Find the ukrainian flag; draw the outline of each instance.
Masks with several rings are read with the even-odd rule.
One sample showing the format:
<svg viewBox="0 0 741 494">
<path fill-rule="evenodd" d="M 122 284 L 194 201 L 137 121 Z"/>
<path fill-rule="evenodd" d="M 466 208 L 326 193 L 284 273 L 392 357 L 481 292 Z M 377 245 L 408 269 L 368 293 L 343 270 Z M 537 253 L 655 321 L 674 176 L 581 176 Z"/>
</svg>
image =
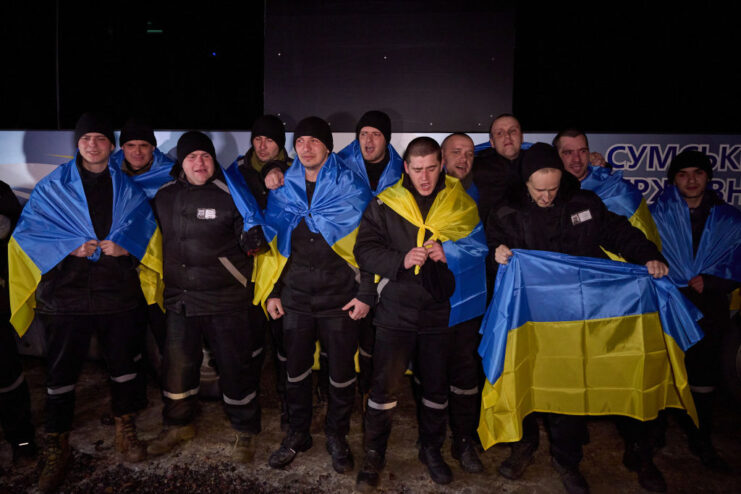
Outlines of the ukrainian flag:
<svg viewBox="0 0 741 494">
<path fill-rule="evenodd" d="M 663 254 L 670 266 L 669 278 L 679 287 L 687 286 L 689 280 L 697 275 L 703 273 L 741 282 L 741 213 L 733 206 L 726 204 L 719 204 L 712 208 L 704 226 L 697 252 L 693 252 L 692 228 L 689 207 L 675 186 L 668 185 L 651 208 L 664 245 Z M 705 193 L 715 193 L 709 190 Z"/>
<path fill-rule="evenodd" d="M 488 251 L 485 235 L 479 218 L 477 204 L 464 190 L 458 179 L 444 175 L 445 187 L 438 192 L 426 218 L 422 218 L 421 213 L 413 196 L 403 185 L 403 177 L 394 185 L 386 189 L 377 196 L 380 200 L 407 221 L 419 228 L 417 238 L 417 246 L 423 246 L 427 230 L 432 233 L 430 240 L 441 240 L 448 267 L 455 277 L 455 290 L 450 299 L 451 309 L 449 325 L 453 326 L 483 314 L 486 307 L 486 285 L 485 262 Z M 415 267 L 415 274 L 419 274 L 419 267 Z"/>
<path fill-rule="evenodd" d="M 253 279 L 255 283 L 255 304 L 261 303 L 263 307 L 291 254 L 291 234 L 300 221 L 304 220 L 310 231 L 321 234 L 334 251 L 354 268 L 359 269 L 353 253 L 359 224 L 365 209 L 372 196 L 369 187 L 357 174 L 342 165 L 335 154 L 331 153 L 319 172 L 310 207 L 306 192 L 305 169 L 298 157 L 284 175 L 284 186 L 270 192 L 268 203 L 265 213 L 264 233 L 271 246 L 269 251 L 257 256 Z"/>
<path fill-rule="evenodd" d="M 172 180 L 170 174 L 174 161 L 168 156 L 163 153 L 156 147 L 153 151 L 153 163 L 148 171 L 134 176 L 130 177 L 138 186 L 140 186 L 149 199 L 152 200 L 156 194 L 158 190 L 163 184 Z M 124 159 L 123 150 L 119 150 L 112 154 L 110 160 L 111 165 L 122 169 Z"/>
<path fill-rule="evenodd" d="M 34 294 L 41 277 L 86 241 L 97 238 L 90 217 L 86 198 L 75 158 L 55 170 L 37 184 L 24 208 L 8 247 L 11 314 L 11 322 L 20 336 L 26 332 L 34 316 L 35 300 Z M 147 198 L 118 167 L 108 166 L 113 186 L 113 210 L 111 228 L 106 240 L 110 240 L 124 248 L 141 262 L 140 278 L 143 292 L 148 303 L 162 302 L 162 258 L 161 235 Z M 94 262 L 98 260 L 101 253 L 99 248 L 89 259 Z"/>
<path fill-rule="evenodd" d="M 589 174 L 581 182 L 581 188 L 595 192 L 603 202 L 609 211 L 626 217 L 632 225 L 642 231 L 647 238 L 651 241 L 661 250 L 662 246 L 660 237 L 655 223 L 652 217 L 645 199 L 637 188 L 624 179 L 621 171 L 612 171 L 607 168 L 589 165 Z M 624 258 L 605 250 L 610 259 L 626 262 Z"/>
<path fill-rule="evenodd" d="M 700 312 L 682 296 L 669 279 L 653 279 L 644 267 L 620 262 L 541 251 L 515 250 L 509 263 L 499 267 L 493 299 L 482 324 L 483 337 L 479 349 L 487 379 L 483 390 L 479 434 L 485 449 L 496 443 L 518 441 L 522 436 L 522 419 L 533 411 L 578 415 L 623 415 L 646 421 L 655 418 L 660 410 L 671 407 L 684 409 L 697 421 L 684 363 L 684 352 L 704 336 L 695 321 L 701 318 Z"/>
<path fill-rule="evenodd" d="M 247 231 L 256 226 L 264 224 L 264 219 L 256 200 L 250 190 L 243 176 L 239 170 L 238 161 L 235 161 L 227 168 L 223 170 L 224 177 L 233 200 L 237 209 L 243 218 L 244 226 L 242 231 Z"/>
<path fill-rule="evenodd" d="M 403 170 L 403 159 L 389 143 L 386 150 L 389 154 L 389 161 L 381 175 L 378 183 L 377 190 L 371 191 L 374 196 L 398 181 L 402 174 Z M 370 189 L 370 183 L 358 140 L 356 139 L 351 143 L 336 154 L 343 164 L 358 174 Z"/>
</svg>

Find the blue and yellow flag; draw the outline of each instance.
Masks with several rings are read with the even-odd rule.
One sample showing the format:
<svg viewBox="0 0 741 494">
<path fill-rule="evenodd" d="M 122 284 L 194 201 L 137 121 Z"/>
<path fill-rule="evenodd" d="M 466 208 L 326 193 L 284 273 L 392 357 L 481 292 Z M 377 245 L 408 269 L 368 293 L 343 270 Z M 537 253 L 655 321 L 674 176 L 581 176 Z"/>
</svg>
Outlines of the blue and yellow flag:
<svg viewBox="0 0 741 494">
<path fill-rule="evenodd" d="M 258 204 L 238 167 L 238 162 L 234 161 L 228 168 L 222 170 L 230 193 L 237 209 L 243 218 L 244 224 L 243 231 L 248 231 L 253 227 L 259 225 L 264 226 L 265 222 L 263 216 Z"/>
<path fill-rule="evenodd" d="M 88 240 L 97 239 L 90 217 L 86 198 L 75 158 L 55 170 L 37 184 L 24 208 L 8 247 L 11 314 L 11 322 L 22 337 L 34 317 L 35 299 L 34 294 L 41 277 Z M 110 231 L 105 240 L 110 240 L 124 248 L 141 262 L 140 278 L 143 292 L 148 303 L 162 302 L 162 264 L 161 235 L 147 198 L 118 167 L 107 166 L 111 174 L 113 189 L 113 211 Z M 89 259 L 94 262 L 98 260 L 101 253 L 99 248 Z"/>
<path fill-rule="evenodd" d="M 455 277 L 455 290 L 450 299 L 451 309 L 449 323 L 450 327 L 483 314 L 486 307 L 486 286 L 485 261 L 488 250 L 482 225 L 479 219 L 476 203 L 465 191 L 459 181 L 453 177 L 445 176 L 445 187 L 438 192 L 426 218 L 422 218 L 419 208 L 411 192 L 404 187 L 402 178 L 394 185 L 386 189 L 378 195 L 379 199 L 403 218 L 418 228 L 417 247 L 422 246 L 425 240 L 426 231 L 431 231 L 431 240 L 438 240 L 442 243 L 448 267 Z M 415 274 L 419 273 L 418 265 L 415 269 Z"/>
<path fill-rule="evenodd" d="M 626 217 L 632 225 L 643 232 L 647 239 L 651 241 L 661 250 L 662 246 L 660 237 L 655 223 L 652 217 L 645 199 L 637 188 L 624 179 L 621 171 L 612 171 L 607 168 L 589 165 L 589 174 L 581 182 L 581 188 L 595 192 L 603 202 L 609 211 Z M 623 258 L 610 252 L 605 251 L 611 259 L 626 262 Z"/>
<path fill-rule="evenodd" d="M 343 164 L 359 175 L 370 189 L 370 181 L 367 174 L 358 139 L 356 139 L 336 154 Z M 387 148 L 390 157 L 389 162 L 382 173 L 376 190 L 371 192 L 375 196 L 398 181 L 403 171 L 403 160 L 392 146 L 388 143 Z"/>
<path fill-rule="evenodd" d="M 254 274 L 255 288 L 254 303 L 264 305 L 291 254 L 291 234 L 302 219 L 312 233 L 319 233 L 338 255 L 357 268 L 353 252 L 359 224 L 363 213 L 372 196 L 369 188 L 357 174 L 342 165 L 332 152 L 319 172 L 311 203 L 309 207 L 306 190 L 305 169 L 298 157 L 284 175 L 284 186 L 270 192 L 263 230 L 271 248 L 269 252 L 257 256 Z"/>
<path fill-rule="evenodd" d="M 170 173 L 175 161 L 163 153 L 156 147 L 153 152 L 153 162 L 149 170 L 144 173 L 130 177 L 138 186 L 142 188 L 148 199 L 152 200 L 161 186 L 172 179 Z M 112 154 L 110 160 L 110 164 L 120 169 L 123 165 L 124 158 L 123 151 L 120 149 Z"/>
<path fill-rule="evenodd" d="M 664 246 L 662 253 L 667 260 L 670 268 L 669 278 L 679 286 L 686 286 L 689 280 L 697 275 L 703 273 L 730 280 L 741 281 L 741 212 L 727 204 L 718 204 L 712 208 L 706 221 L 696 256 L 693 252 L 692 229 L 689 208 L 676 187 L 668 185 L 651 208 Z M 715 193 L 709 190 L 705 193 Z"/>
<path fill-rule="evenodd" d="M 479 349 L 486 374 L 478 432 L 485 449 L 496 443 L 518 441 L 522 436 L 522 419 L 532 411 L 577 415 L 622 415 L 645 421 L 655 418 L 660 410 L 670 407 L 685 409 L 697 421 L 684 363 L 684 352 L 704 336 L 696 323 L 702 315 L 678 290 L 671 280 L 651 278 L 645 267 L 615 261 L 540 251 L 515 250 L 508 264 L 499 267 L 493 298 L 482 323 L 482 339 Z"/>
</svg>

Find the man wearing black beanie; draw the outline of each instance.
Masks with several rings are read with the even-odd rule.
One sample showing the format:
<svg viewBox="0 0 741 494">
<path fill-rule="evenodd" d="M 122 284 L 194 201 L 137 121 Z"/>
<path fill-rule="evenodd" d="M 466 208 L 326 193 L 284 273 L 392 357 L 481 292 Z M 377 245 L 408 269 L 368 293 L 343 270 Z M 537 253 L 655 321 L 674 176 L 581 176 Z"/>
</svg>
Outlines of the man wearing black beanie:
<svg viewBox="0 0 741 494">
<path fill-rule="evenodd" d="M 657 279 L 669 273 L 666 263 L 656 246 L 639 230 L 631 225 L 625 217 L 610 212 L 594 192 L 580 189 L 576 178 L 564 171 L 563 164 L 555 148 L 545 143 L 536 143 L 521 158 L 520 173 L 525 186 L 503 206 L 489 216 L 487 230 L 489 248 L 497 264 L 507 264 L 514 248 L 558 252 L 575 256 L 608 258 L 602 247 L 613 252 L 620 252 L 629 262 L 646 265 L 648 272 Z M 578 469 L 583 455 L 582 447 L 586 434 L 586 419 L 582 416 L 549 413 L 545 415 L 551 442 L 552 463 L 569 493 L 588 492 L 588 484 Z M 618 428 L 626 443 L 625 463 L 628 468 L 638 472 L 641 485 L 649 490 L 658 491 L 666 490 L 666 484 L 660 472 L 652 462 L 653 453 L 647 432 L 653 422 L 641 422 L 625 417 L 617 417 Z M 532 413 L 523 420 L 523 438 L 512 445 L 511 455 L 499 466 L 499 473 L 510 479 L 519 478 L 530 463 L 539 442 L 538 424 Z M 552 296 L 560 296 L 556 289 Z"/>
<path fill-rule="evenodd" d="M 122 127 L 119 139 L 121 149 L 113 154 L 111 159 L 113 163 L 119 165 L 126 174 L 133 177 L 141 176 L 162 167 L 172 167 L 174 161 L 159 150 L 154 132 L 150 124 L 140 118 L 132 117 Z M 165 175 L 164 171 L 160 175 Z M 162 185 L 163 181 L 157 185 Z"/>
<path fill-rule="evenodd" d="M 142 350 L 141 344 L 145 324 L 142 295 L 137 269 L 139 261 L 123 247 L 108 238 L 120 222 L 133 220 L 114 214 L 114 186 L 117 182 L 125 194 L 128 180 L 120 172 L 109 166 L 109 158 L 116 145 L 113 130 L 107 116 L 87 112 L 78 120 L 74 133 L 78 149 L 77 157 L 53 173 L 64 173 L 70 178 L 57 182 L 71 188 L 71 192 L 54 194 L 48 201 L 67 201 L 77 197 L 77 183 L 81 186 L 95 237 L 83 243 L 43 276 L 36 289 L 36 312 L 45 328 L 48 365 L 46 419 L 45 461 L 39 480 L 39 489 L 44 492 L 52 491 L 63 479 L 71 455 L 69 436 L 73 420 L 75 400 L 74 388 L 93 332 L 97 333 L 111 376 L 112 407 L 116 426 L 116 449 L 130 462 L 141 461 L 146 457 L 146 448 L 136 437 L 135 414 L 141 406 L 143 381 L 136 379 L 139 367 L 136 361 Z M 45 196 L 47 188 L 40 182 L 28 204 Z M 57 180 L 53 174 L 45 180 Z M 29 207 L 29 215 L 33 214 L 34 207 Z M 46 211 L 47 215 L 53 216 L 54 211 Z"/>
<path fill-rule="evenodd" d="M 670 268 L 677 274 L 672 280 L 680 287 L 680 291 L 704 314 L 699 324 L 704 334 L 703 339 L 685 351 L 685 361 L 690 387 L 697 412 L 699 428 L 686 416 L 683 425 L 687 433 L 690 449 L 709 470 L 722 473 L 731 470 L 727 462 L 721 458 L 712 443 L 715 392 L 721 372 L 723 337 L 733 331 L 729 312 L 728 295 L 741 284 L 741 213 L 731 205 L 727 204 L 711 186 L 713 172 L 710 158 L 698 150 L 684 150 L 673 159 L 667 171 L 669 184 L 650 208 L 661 237 L 663 252 L 669 261 Z"/>
<path fill-rule="evenodd" d="M 361 215 L 372 195 L 357 175 L 342 165 L 332 151 L 333 139 L 329 125 L 318 117 L 310 117 L 299 122 L 294 133 L 294 145 L 298 158 L 285 174 L 286 185 L 271 193 L 265 215 L 266 222 L 277 231 L 277 243 L 285 262 L 277 282 L 273 282 L 273 272 L 267 273 L 270 279 L 261 295 L 271 319 L 284 318 L 283 330 L 287 361 L 287 397 L 289 409 L 289 429 L 279 448 L 270 456 L 269 463 L 272 468 L 283 468 L 293 461 L 297 453 L 311 448 L 312 386 L 311 371 L 316 340 L 320 339 L 323 349 L 327 352 L 330 387 L 325 429 L 327 450 L 331 454 L 333 467 L 339 474 L 351 471 L 355 463 L 346 439 L 355 395 L 354 355 L 357 349 L 358 320 L 364 318 L 375 299 L 373 275 L 359 270 L 351 252 Z M 256 279 L 261 280 L 265 273 L 258 271 Z"/>
<path fill-rule="evenodd" d="M 170 173 L 174 179 L 161 187 L 154 199 L 154 208 L 162 233 L 163 259 L 167 329 L 164 348 L 163 373 L 164 425 L 161 434 L 148 445 L 148 454 L 160 455 L 172 450 L 178 443 L 195 437 L 194 419 L 197 409 L 203 339 L 208 342 L 217 364 L 225 411 L 237 436 L 232 442 L 232 459 L 243 463 L 251 461 L 254 455 L 254 437 L 262 430 L 258 392 L 263 337 L 261 329 L 251 328 L 247 307 L 251 304 L 253 294 L 252 275 L 253 255 L 266 245 L 260 224 L 247 225 L 233 198 L 238 191 L 233 190 L 217 161 L 212 140 L 203 133 L 192 131 L 182 135 L 177 144 L 177 162 Z"/>
</svg>

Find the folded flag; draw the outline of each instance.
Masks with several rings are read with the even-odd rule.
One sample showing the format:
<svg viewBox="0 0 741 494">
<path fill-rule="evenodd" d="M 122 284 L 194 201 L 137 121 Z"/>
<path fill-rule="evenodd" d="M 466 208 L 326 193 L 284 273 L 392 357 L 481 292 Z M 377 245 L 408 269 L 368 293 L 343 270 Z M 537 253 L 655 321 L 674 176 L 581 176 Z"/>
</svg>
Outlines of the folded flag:
<svg viewBox="0 0 741 494">
<path fill-rule="evenodd" d="M 424 219 L 411 192 L 403 186 L 403 177 L 395 184 L 381 192 L 378 197 L 381 201 L 407 221 L 418 227 L 417 246 L 422 246 L 425 240 L 426 230 L 432 233 L 430 239 L 441 241 L 446 257 L 448 267 L 455 277 L 455 290 L 450 299 L 451 309 L 449 326 L 455 325 L 483 314 L 486 306 L 486 284 L 485 261 L 488 250 L 482 225 L 479 219 L 477 204 L 466 192 L 458 180 L 445 175 L 445 187 L 439 191 L 427 215 Z M 415 274 L 419 273 L 418 265 L 415 269 Z"/>
<path fill-rule="evenodd" d="M 621 262 L 540 251 L 514 250 L 509 263 L 499 267 L 493 298 L 482 323 L 482 339 L 479 349 L 486 376 L 478 431 L 485 449 L 496 443 L 518 441 L 522 436 L 522 419 L 533 411 L 578 415 L 622 415 L 645 421 L 655 418 L 660 410 L 670 407 L 685 409 L 697 424 L 696 414 L 684 364 L 684 352 L 704 336 L 696 323 L 702 315 L 667 278 L 653 279 L 644 267 Z"/>
<path fill-rule="evenodd" d="M 644 235 L 660 249 L 662 248 L 661 240 L 655 223 L 652 217 L 645 199 L 635 186 L 624 179 L 621 171 L 613 171 L 604 167 L 589 165 L 589 174 L 581 182 L 581 188 L 595 192 L 603 202 L 609 211 L 626 217 L 632 225 L 642 231 Z M 625 261 L 621 256 L 605 251 L 610 258 L 614 260 Z"/>
<path fill-rule="evenodd" d="M 741 213 L 733 206 L 726 204 L 719 204 L 712 208 L 706 222 L 696 254 L 693 253 L 692 229 L 689 208 L 676 187 L 668 185 L 651 208 L 663 245 L 662 253 L 670 265 L 669 277 L 678 287 L 687 286 L 689 280 L 702 273 L 741 282 Z"/>
<path fill-rule="evenodd" d="M 148 171 L 130 177 L 138 186 L 142 188 L 148 199 L 152 200 L 156 194 L 157 190 L 165 183 L 173 179 L 170 174 L 174 161 L 168 156 L 163 153 L 156 147 L 153 151 L 153 161 L 151 166 Z M 123 150 L 119 150 L 112 154 L 110 160 L 111 165 L 122 169 L 124 158 Z"/>
<path fill-rule="evenodd" d="M 11 322 L 20 336 L 25 333 L 34 316 L 35 300 L 34 294 L 42 275 L 53 268 L 73 251 L 89 240 L 97 239 L 90 217 L 86 198 L 75 158 L 55 170 L 37 184 L 24 208 L 8 247 L 11 312 Z M 162 302 L 162 261 L 161 236 L 146 195 L 118 167 L 108 166 L 113 185 L 113 211 L 110 231 L 105 240 L 110 240 L 124 248 L 141 262 L 140 279 L 144 295 L 148 303 Z M 100 255 L 100 248 L 89 260 L 97 261 Z"/>
</svg>

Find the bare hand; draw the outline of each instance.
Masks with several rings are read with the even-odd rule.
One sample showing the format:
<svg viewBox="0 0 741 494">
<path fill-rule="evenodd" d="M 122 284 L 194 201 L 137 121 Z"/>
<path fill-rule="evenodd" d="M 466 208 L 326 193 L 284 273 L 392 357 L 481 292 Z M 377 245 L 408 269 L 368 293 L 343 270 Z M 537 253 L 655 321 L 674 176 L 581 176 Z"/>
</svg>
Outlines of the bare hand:
<svg viewBox="0 0 741 494">
<path fill-rule="evenodd" d="M 428 257 L 434 261 L 447 263 L 447 261 L 444 250 L 441 244 L 438 242 L 430 239 L 423 244 L 424 247 L 428 249 Z"/>
<path fill-rule="evenodd" d="M 274 190 L 284 185 L 284 175 L 282 171 L 278 168 L 274 168 L 266 175 L 265 180 L 265 187 L 270 190 Z"/>
<path fill-rule="evenodd" d="M 688 286 L 695 290 L 696 292 L 701 294 L 703 292 L 704 286 L 704 280 L 702 276 L 703 275 L 697 275 L 688 281 Z"/>
<path fill-rule="evenodd" d="M 662 262 L 657 260 L 653 260 L 646 263 L 647 270 L 650 275 L 657 279 L 667 275 L 669 271 L 668 266 Z"/>
<path fill-rule="evenodd" d="M 126 249 L 113 242 L 109 240 L 105 240 L 100 242 L 100 246 L 103 253 L 110 256 L 118 257 L 130 254 Z"/>
<path fill-rule="evenodd" d="M 601 154 L 597 152 L 591 152 L 589 158 L 592 165 L 601 167 L 605 167 L 607 166 L 606 162 Z"/>
<path fill-rule="evenodd" d="M 422 266 L 426 260 L 428 256 L 428 249 L 424 247 L 415 247 L 410 250 L 404 257 L 404 268 L 409 269 L 415 266 Z"/>
<path fill-rule="evenodd" d="M 361 301 L 356 298 L 354 298 L 344 306 L 341 310 L 349 310 L 349 317 L 354 320 L 358 320 L 364 318 L 368 313 L 370 309 L 370 306 Z"/>
<path fill-rule="evenodd" d="M 269 298 L 266 303 L 267 312 L 272 319 L 278 319 L 285 314 L 284 308 L 283 310 L 281 299 L 276 297 L 277 298 Z"/>
<path fill-rule="evenodd" d="M 97 248 L 98 244 L 98 240 L 89 240 L 84 243 L 79 247 L 70 253 L 70 255 L 83 258 L 91 256 Z"/>
<path fill-rule="evenodd" d="M 495 259 L 498 264 L 502 264 L 504 265 L 508 264 L 509 260 L 513 254 L 511 250 L 505 245 L 501 244 L 496 248 L 495 253 Z"/>
</svg>

